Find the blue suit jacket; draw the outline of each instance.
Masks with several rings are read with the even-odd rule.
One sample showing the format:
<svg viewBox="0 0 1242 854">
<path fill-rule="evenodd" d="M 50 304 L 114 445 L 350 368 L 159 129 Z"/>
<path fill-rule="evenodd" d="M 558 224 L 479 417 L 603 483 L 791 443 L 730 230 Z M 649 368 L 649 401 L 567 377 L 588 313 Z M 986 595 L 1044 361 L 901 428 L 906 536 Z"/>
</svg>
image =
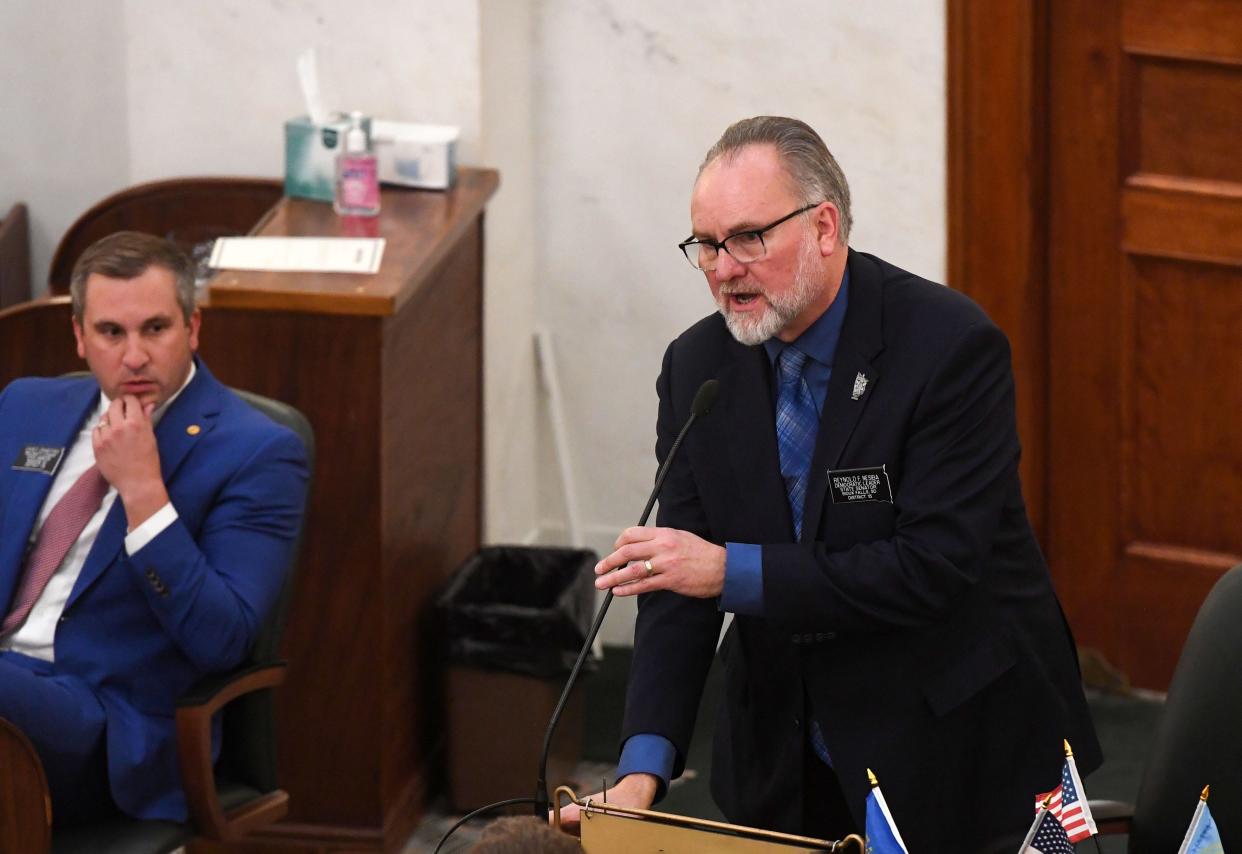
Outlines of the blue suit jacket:
<svg viewBox="0 0 1242 854">
<path fill-rule="evenodd" d="M 715 377 L 721 385 L 717 404 L 688 434 L 660 495 L 659 524 L 691 531 L 712 541 L 762 544 L 763 617 L 737 615 L 721 648 L 726 692 L 716 720 L 711 790 L 725 814 L 736 822 L 801 832 L 807 711 L 816 715 L 849 807 L 861 828 L 868 787 L 866 768 L 874 769 L 910 851 L 971 851 L 976 844 L 1029 824 L 1033 796 L 1059 782 L 1063 739 L 1070 739 L 1083 774 L 1100 764 L 1100 752 L 1081 687 L 1074 646 L 1027 517 L 1020 486 L 1013 381 L 1006 338 L 978 307 L 960 294 L 851 249 L 849 302 L 819 427 L 798 544 L 779 467 L 769 360 L 761 347 L 746 347 L 733 340 L 718 314 L 698 322 L 669 346 L 659 381 L 658 457 L 664 459 L 702 381 Z M 715 652 L 721 619 L 716 602 L 656 592 L 640 598 L 623 738 L 650 732 L 670 739 L 676 750 L 675 773 L 682 772 L 705 674 Z M 890 501 L 832 501 L 828 471 L 882 467 L 892 487 Z"/>
<path fill-rule="evenodd" d="M 173 718 L 176 700 L 203 675 L 235 668 L 249 652 L 280 590 L 303 510 L 308 474 L 301 440 L 233 395 L 199 362 L 197 375 L 165 413 L 156 430 L 162 474 L 178 519 L 132 557 L 125 552 L 126 517 L 119 499 L 111 507 L 70 596 L 56 632 L 54 647 L 56 676 L 85 680 L 105 708 L 108 769 L 114 799 L 125 812 L 138 817 L 184 820 L 187 812 L 179 777 Z M 0 573 L 0 602 L 7 608 L 19 582 L 30 532 L 54 478 L 42 473 L 14 470 L 11 465 L 26 444 L 68 448 L 99 399 L 99 387 L 93 378 L 18 379 L 0 393 Z"/>
</svg>

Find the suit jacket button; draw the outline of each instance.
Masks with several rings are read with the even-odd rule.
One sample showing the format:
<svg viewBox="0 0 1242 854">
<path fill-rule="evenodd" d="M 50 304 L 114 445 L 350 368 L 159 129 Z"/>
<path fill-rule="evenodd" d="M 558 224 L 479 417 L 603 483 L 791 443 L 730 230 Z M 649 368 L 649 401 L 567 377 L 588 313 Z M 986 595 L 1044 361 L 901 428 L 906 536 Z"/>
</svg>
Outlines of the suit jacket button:
<svg viewBox="0 0 1242 854">
<path fill-rule="evenodd" d="M 793 721 L 794 727 L 796 730 L 801 728 L 801 721 L 799 717 L 794 717 Z"/>
</svg>

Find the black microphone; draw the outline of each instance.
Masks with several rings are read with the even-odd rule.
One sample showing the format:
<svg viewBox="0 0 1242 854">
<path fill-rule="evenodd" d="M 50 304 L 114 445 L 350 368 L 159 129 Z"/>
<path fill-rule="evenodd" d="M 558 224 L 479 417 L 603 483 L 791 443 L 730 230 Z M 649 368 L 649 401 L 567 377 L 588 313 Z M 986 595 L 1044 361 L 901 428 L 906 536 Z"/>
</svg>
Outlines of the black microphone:
<svg viewBox="0 0 1242 854">
<path fill-rule="evenodd" d="M 550 719 L 544 740 L 539 763 L 537 785 L 534 801 L 534 815 L 542 819 L 546 818 L 550 803 L 546 777 L 547 762 L 554 733 L 569 697 L 601 626 L 614 595 L 613 590 L 609 589 L 595 616 L 594 620 Z M 672 462 L 689 430 L 696 420 L 709 412 L 717 400 L 719 393 L 719 381 L 710 378 L 701 384 L 692 402 L 690 415 L 677 436 L 657 474 L 654 486 L 637 525 L 644 526 L 659 494 Z"/>
</svg>

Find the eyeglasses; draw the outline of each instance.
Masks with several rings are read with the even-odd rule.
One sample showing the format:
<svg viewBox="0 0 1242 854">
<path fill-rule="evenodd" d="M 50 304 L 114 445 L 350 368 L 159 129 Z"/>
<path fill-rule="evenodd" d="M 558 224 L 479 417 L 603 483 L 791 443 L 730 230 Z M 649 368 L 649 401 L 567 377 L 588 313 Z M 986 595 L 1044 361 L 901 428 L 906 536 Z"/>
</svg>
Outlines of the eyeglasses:
<svg viewBox="0 0 1242 854">
<path fill-rule="evenodd" d="M 748 230 L 735 233 L 718 242 L 708 239 L 699 239 L 691 238 L 677 245 L 694 268 L 706 272 L 714 271 L 718 265 L 719 252 L 722 248 L 736 261 L 744 264 L 760 260 L 766 255 L 766 248 L 763 238 L 764 234 L 797 215 L 813 209 L 824 202 L 819 202 L 802 207 L 759 229 Z"/>
</svg>

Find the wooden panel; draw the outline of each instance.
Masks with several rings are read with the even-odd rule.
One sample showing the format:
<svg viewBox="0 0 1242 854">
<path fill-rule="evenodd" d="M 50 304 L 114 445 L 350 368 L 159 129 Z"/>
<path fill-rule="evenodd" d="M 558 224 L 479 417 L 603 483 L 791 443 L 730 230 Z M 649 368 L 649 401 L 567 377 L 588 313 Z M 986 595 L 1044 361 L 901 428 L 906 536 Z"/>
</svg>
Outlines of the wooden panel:
<svg viewBox="0 0 1242 854">
<path fill-rule="evenodd" d="M 1125 551 L 1114 600 L 1118 617 L 1118 645 L 1114 663 L 1143 686 L 1168 686 L 1184 641 L 1200 605 L 1215 582 L 1239 560 L 1236 556 L 1164 547 L 1143 543 L 1132 543 Z"/>
<path fill-rule="evenodd" d="M 1242 554 L 1242 526 L 1237 515 L 1242 507 L 1242 457 L 1237 439 L 1242 397 L 1238 331 L 1242 329 L 1242 270 L 1151 259 L 1135 259 L 1127 268 L 1128 287 L 1135 295 L 1131 393 L 1133 415 L 1126 422 L 1133 435 L 1133 455 L 1125 468 L 1132 473 L 1133 490 L 1127 494 L 1127 539 Z"/>
<path fill-rule="evenodd" d="M 1123 17 L 1123 36 L 1126 49 L 1175 56 L 1213 58 L 1242 58 L 1242 18 L 1236 0 L 1125 0 Z"/>
<path fill-rule="evenodd" d="M 379 493 L 380 483 L 380 320 L 207 308 L 201 336 L 203 357 L 220 380 L 286 401 L 303 411 L 315 431 L 318 451 L 301 566 L 296 580 L 282 652 L 290 663 L 285 685 L 277 692 L 279 779 L 291 796 L 289 822 L 313 819 L 321 824 L 377 825 L 381 822 L 380 793 L 374 758 L 383 751 L 381 699 L 388 688 L 375 664 L 383 625 L 368 609 L 367 591 L 382 590 Z M 318 783 L 326 778 L 352 781 L 346 790 Z M 288 354 L 286 358 L 263 357 L 259 354 Z"/>
<path fill-rule="evenodd" d="M 170 238 L 188 253 L 196 243 L 220 236 L 247 233 L 281 197 L 283 185 L 275 179 L 204 177 L 172 179 L 136 185 L 105 198 L 77 219 L 62 238 L 54 253 L 49 274 L 51 293 L 67 294 L 72 268 L 83 251 L 100 238 L 119 230 L 134 230 Z"/>
<path fill-rule="evenodd" d="M 1034 120 L 1046 104 L 1046 4 L 1037 0 L 991 3 L 950 0 L 948 7 L 948 283 L 977 301 L 1009 337 L 1016 381 L 1018 426 L 1023 448 L 1021 474 L 1028 510 L 1036 535 L 1045 541 L 1047 332 L 1046 247 L 1046 123 Z"/>
<path fill-rule="evenodd" d="M 1225 194 L 1233 185 L 1206 186 L 1183 181 L 1158 181 L 1152 177 L 1144 180 L 1128 182 L 1121 199 L 1124 221 L 1123 248 L 1130 253 L 1230 264 L 1242 264 L 1242 195 L 1233 196 Z"/>
<path fill-rule="evenodd" d="M 76 355 L 71 323 L 71 309 L 68 297 L 57 297 L 33 302 L 21 303 L 0 312 L 0 389 L 16 378 L 27 376 L 54 376 L 87 368 L 85 362 Z"/>
<path fill-rule="evenodd" d="M 1199 62 L 1186 62 L 1138 57 L 1132 60 L 1130 93 L 1135 102 L 1126 105 L 1127 127 L 1126 136 L 1133 141 L 1132 151 L 1138 162 L 1127 163 L 1127 172 L 1153 173 L 1242 184 L 1242 162 L 1236 147 L 1237 128 L 1242 118 L 1242 66 L 1225 66 Z M 1238 8 L 1235 15 L 1242 19 L 1242 8 Z"/>
<path fill-rule="evenodd" d="M 28 213 L 25 204 L 15 204 L 0 222 L 0 309 L 29 300 L 31 295 L 31 267 Z"/>
<path fill-rule="evenodd" d="M 28 854 L 45 854 L 50 850 L 52 817 L 49 791 L 41 762 L 28 738 L 7 720 L 0 718 L 0 851 Z"/>
<path fill-rule="evenodd" d="M 437 590 L 481 543 L 482 385 L 482 224 L 477 218 L 428 279 L 435 285 L 422 288 L 386 323 L 382 363 L 383 409 L 381 442 L 386 465 L 382 485 L 384 623 L 385 747 L 392 755 L 383 784 L 386 811 L 397 822 L 385 832 L 400 841 L 412 832 L 420 814 L 423 789 L 409 789 L 409 780 L 426 786 L 426 772 L 443 748 L 442 688 L 443 664 L 434 635 L 433 598 Z"/>
<path fill-rule="evenodd" d="M 1118 116 L 1121 88 L 1118 14 L 1111 4 L 1053 0 L 1050 39 L 1050 212 L 1049 265 L 1050 312 L 1049 439 L 1049 512 L 1048 557 L 1059 594 L 1079 643 L 1100 648 L 1115 657 L 1116 609 L 1101 605 L 1111 599 L 1120 550 L 1120 474 L 1122 321 L 1118 246 L 1120 223 L 1115 198 L 1119 171 Z"/>
</svg>

